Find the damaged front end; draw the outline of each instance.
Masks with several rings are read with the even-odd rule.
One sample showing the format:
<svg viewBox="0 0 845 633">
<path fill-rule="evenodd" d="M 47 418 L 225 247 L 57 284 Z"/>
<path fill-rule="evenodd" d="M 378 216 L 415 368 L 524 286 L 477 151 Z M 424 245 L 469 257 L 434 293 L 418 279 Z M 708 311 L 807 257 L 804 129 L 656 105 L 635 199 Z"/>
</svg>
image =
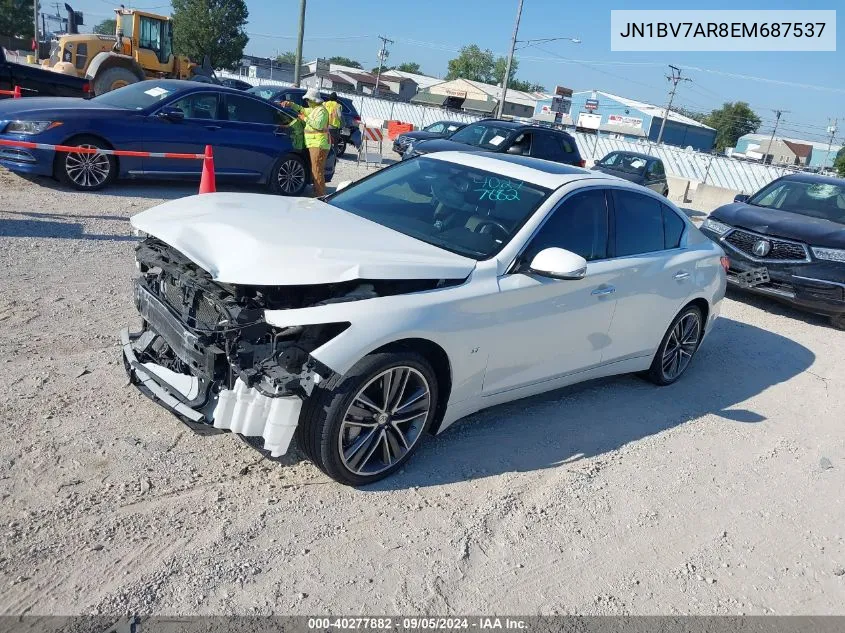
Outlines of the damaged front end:
<svg viewBox="0 0 845 633">
<path fill-rule="evenodd" d="M 222 284 L 213 280 L 211 275 L 173 248 L 155 238 L 147 238 L 135 248 L 139 273 L 134 286 L 134 302 L 144 322 L 140 332 L 130 334 L 128 330 L 121 332 L 124 360 L 130 378 L 145 394 L 167 408 L 196 431 L 206 433 L 225 430 L 264 438 L 264 448 L 274 456 L 284 455 L 293 436 L 304 400 L 318 383 L 332 372 L 313 357 L 310 353 L 349 327 L 347 322 L 290 327 L 272 327 L 264 321 L 264 311 L 318 306 L 338 302 L 379 297 L 375 284 L 360 281 L 306 286 L 253 286 Z"/>
</svg>

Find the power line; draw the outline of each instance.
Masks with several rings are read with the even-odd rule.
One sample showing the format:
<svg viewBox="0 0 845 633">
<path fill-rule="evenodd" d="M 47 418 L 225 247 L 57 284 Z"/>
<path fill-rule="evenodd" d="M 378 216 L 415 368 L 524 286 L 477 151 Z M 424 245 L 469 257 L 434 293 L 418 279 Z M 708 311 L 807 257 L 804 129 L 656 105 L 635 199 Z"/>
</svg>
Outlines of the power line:
<svg viewBox="0 0 845 633">
<path fill-rule="evenodd" d="M 671 75 L 667 75 L 667 80 L 672 81 L 672 88 L 670 92 L 668 104 L 667 104 L 661 124 L 656 143 L 659 147 L 661 143 L 665 125 L 676 91 L 678 83 L 682 81 L 692 82 L 691 79 L 682 77 L 682 69 L 669 64 L 671 71 Z"/>
<path fill-rule="evenodd" d="M 384 36 L 379 35 L 378 38 L 382 41 L 382 45 L 378 53 L 379 62 L 375 86 L 373 94 L 378 97 L 378 91 L 381 73 L 383 65 L 389 55 L 387 48 L 387 43 L 393 44 L 394 41 Z"/>
</svg>

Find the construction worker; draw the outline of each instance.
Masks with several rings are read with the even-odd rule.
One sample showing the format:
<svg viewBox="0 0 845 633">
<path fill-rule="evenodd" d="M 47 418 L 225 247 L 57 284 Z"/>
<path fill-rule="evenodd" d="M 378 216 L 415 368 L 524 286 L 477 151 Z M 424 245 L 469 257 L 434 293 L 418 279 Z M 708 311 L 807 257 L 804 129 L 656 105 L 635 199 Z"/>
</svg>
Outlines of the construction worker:
<svg viewBox="0 0 845 633">
<path fill-rule="evenodd" d="M 309 153 L 314 195 L 318 197 L 325 195 L 325 163 L 330 149 L 329 128 L 329 114 L 318 91 L 314 88 L 309 88 L 304 96 L 306 107 L 287 101 L 282 102 L 281 105 L 292 109 L 298 113 L 305 126 L 304 130 L 305 146 Z"/>
<path fill-rule="evenodd" d="M 329 113 L 329 125 L 332 145 L 335 147 L 340 139 L 340 135 L 342 124 L 342 120 L 341 115 L 342 107 L 338 100 L 336 92 L 332 92 L 324 105 Z"/>
</svg>

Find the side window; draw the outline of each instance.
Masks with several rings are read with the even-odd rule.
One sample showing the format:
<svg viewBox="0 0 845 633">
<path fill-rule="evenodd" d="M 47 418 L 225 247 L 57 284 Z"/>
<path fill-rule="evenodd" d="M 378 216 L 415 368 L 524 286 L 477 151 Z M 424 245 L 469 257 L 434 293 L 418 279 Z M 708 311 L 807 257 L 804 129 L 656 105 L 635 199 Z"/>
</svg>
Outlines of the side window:
<svg viewBox="0 0 845 633">
<path fill-rule="evenodd" d="M 512 148 L 517 147 L 521 149 L 521 154 L 526 156 L 531 155 L 533 156 L 532 149 L 532 134 L 526 132 L 518 135 L 513 141 L 510 146 Z"/>
<path fill-rule="evenodd" d="M 607 258 L 608 212 L 604 190 L 595 189 L 574 194 L 559 205 L 531 241 L 522 260 L 528 263 L 543 249 L 553 247 L 563 248 L 582 256 L 588 261 Z"/>
<path fill-rule="evenodd" d="M 288 93 L 284 93 L 280 100 L 290 101 L 298 105 L 302 106 L 302 97 L 301 93 L 295 92 L 290 92 Z"/>
<path fill-rule="evenodd" d="M 617 257 L 660 251 L 664 249 L 664 232 L 662 206 L 660 202 L 648 196 L 631 191 L 619 190 L 613 190 L 616 244 L 615 253 Z"/>
<path fill-rule="evenodd" d="M 664 236 L 664 245 L 665 249 L 672 249 L 679 248 L 682 236 L 686 226 L 683 220 L 678 216 L 676 212 L 666 205 L 661 205 L 663 213 Z"/>
<path fill-rule="evenodd" d="M 87 62 L 87 43 L 81 43 L 77 46 L 75 66 L 78 69 L 83 69 Z"/>
<path fill-rule="evenodd" d="M 277 110 L 271 106 L 254 99 L 243 97 L 236 95 L 226 95 L 226 110 L 229 121 L 273 125 L 277 125 L 281 123 Z"/>
<path fill-rule="evenodd" d="M 556 135 L 560 142 L 562 150 L 565 155 L 570 155 L 575 153 L 574 145 L 566 136 L 562 135 Z"/>
<path fill-rule="evenodd" d="M 195 93 L 174 102 L 169 106 L 180 109 L 183 112 L 186 119 L 218 119 L 218 98 L 216 93 Z"/>
<path fill-rule="evenodd" d="M 442 123 L 435 123 L 427 128 L 427 132 L 428 131 L 435 133 L 440 133 L 443 131 L 444 127 Z"/>
<path fill-rule="evenodd" d="M 656 178 L 661 178 L 665 176 L 665 172 L 664 167 L 662 161 L 653 161 L 649 166 L 648 171 L 649 175 Z"/>
<path fill-rule="evenodd" d="M 534 141 L 531 154 L 534 157 L 547 160 L 558 160 L 560 157 L 560 150 L 558 145 L 553 136 L 545 133 L 534 133 Z"/>
</svg>

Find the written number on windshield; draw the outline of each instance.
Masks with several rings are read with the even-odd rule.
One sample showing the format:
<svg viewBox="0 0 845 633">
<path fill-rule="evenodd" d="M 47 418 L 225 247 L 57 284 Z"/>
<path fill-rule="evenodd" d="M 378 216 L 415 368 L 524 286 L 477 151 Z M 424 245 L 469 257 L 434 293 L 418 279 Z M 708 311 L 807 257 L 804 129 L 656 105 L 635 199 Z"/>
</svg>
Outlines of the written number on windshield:
<svg viewBox="0 0 845 633">
<path fill-rule="evenodd" d="M 520 200 L 518 191 L 523 187 L 523 181 L 512 181 L 508 179 L 489 176 L 485 178 L 482 187 L 474 190 L 480 192 L 479 201 L 485 200 L 506 201 Z"/>
</svg>

